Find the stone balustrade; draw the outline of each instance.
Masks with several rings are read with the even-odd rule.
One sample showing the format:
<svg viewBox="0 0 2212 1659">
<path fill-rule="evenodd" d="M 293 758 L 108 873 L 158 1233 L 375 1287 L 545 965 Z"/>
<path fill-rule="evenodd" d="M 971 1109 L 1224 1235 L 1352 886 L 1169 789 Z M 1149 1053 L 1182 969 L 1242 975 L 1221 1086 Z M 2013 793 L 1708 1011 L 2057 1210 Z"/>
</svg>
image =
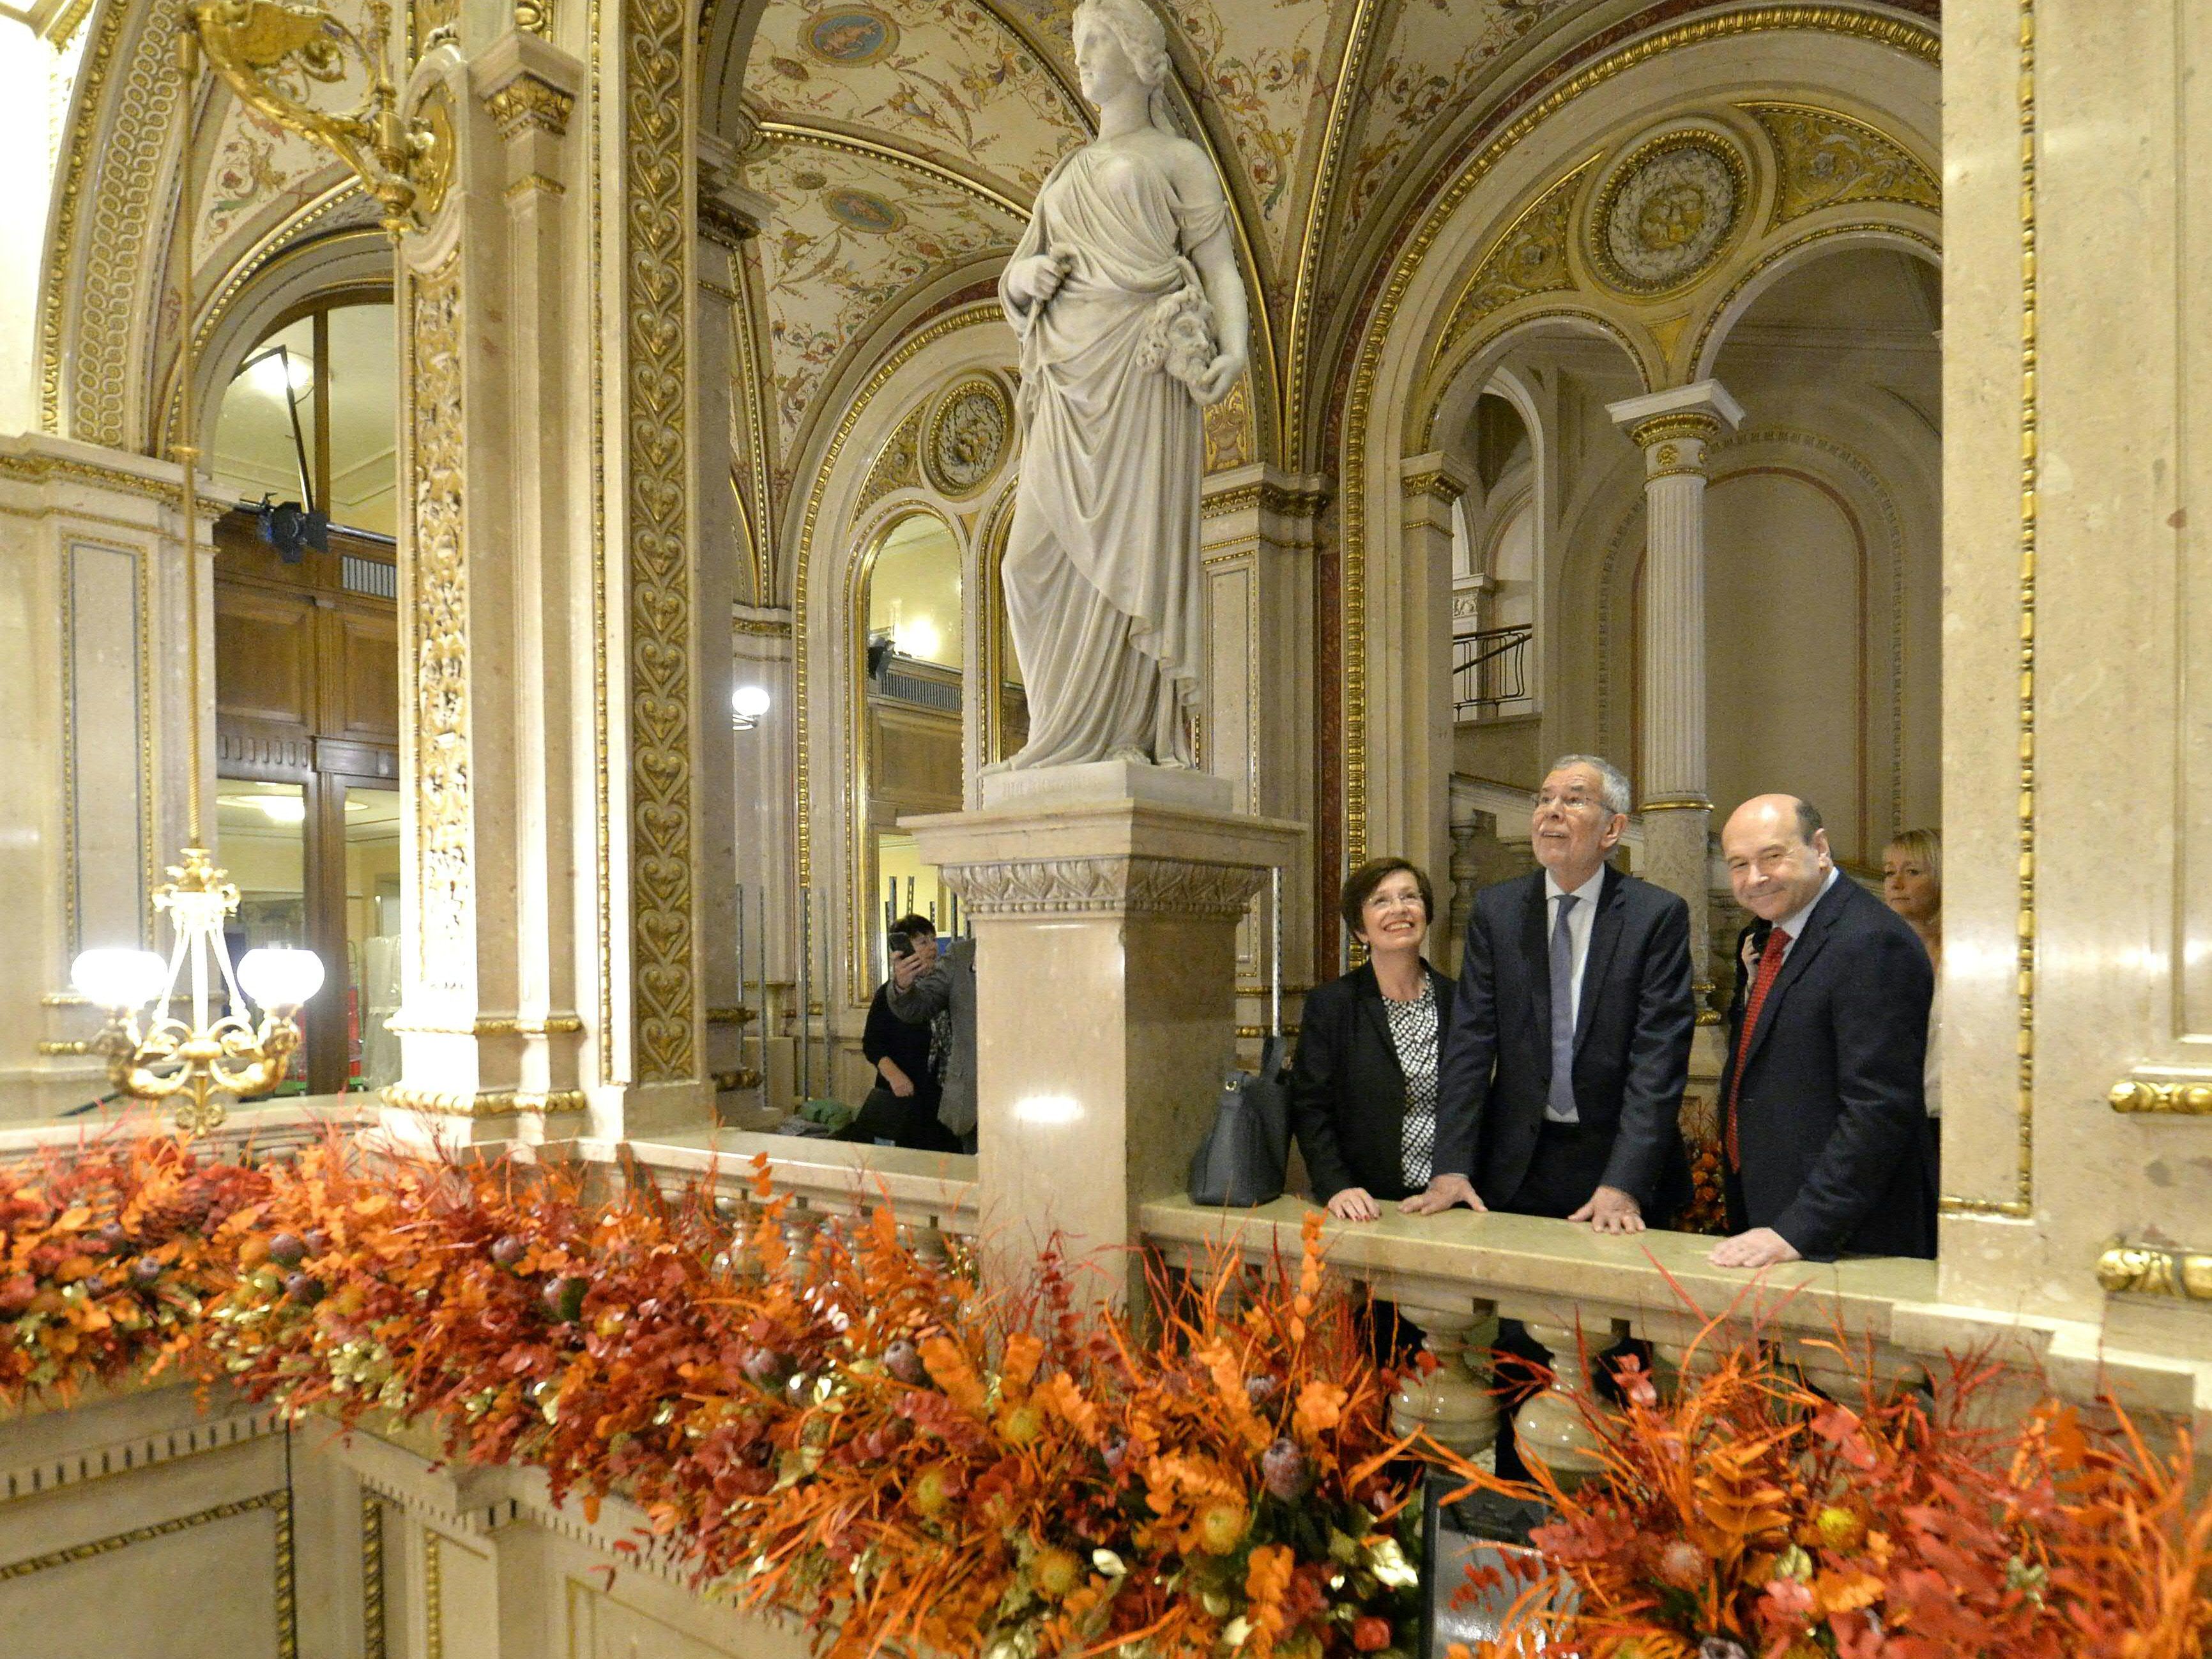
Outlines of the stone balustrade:
<svg viewBox="0 0 2212 1659">
<path fill-rule="evenodd" d="M 1331 1264 L 1368 1285 L 1431 1334 L 1442 1373 L 1480 1344 L 1490 1319 L 1518 1318 L 1556 1355 L 1577 1345 L 1595 1354 L 1624 1334 L 1648 1340 L 1665 1364 L 1696 1363 L 1692 1346 L 1711 1316 L 1779 1345 L 1813 1382 L 1849 1397 L 1855 1366 L 1901 1385 L 1942 1371 L 1953 1356 L 1983 1354 L 2012 1370 L 2020 1390 L 2043 1389 L 2086 1405 L 2109 1391 L 2148 1419 L 2191 1425 L 2198 1447 L 2212 1438 L 2212 1363 L 2102 1346 L 2098 1326 L 1943 1303 L 1936 1261 L 1883 1257 L 1784 1265 L 1756 1275 L 1709 1266 L 1710 1237 L 1663 1231 L 1608 1237 L 1563 1220 L 1463 1211 L 1424 1218 L 1389 1212 L 1376 1224 L 1327 1223 L 1324 1236 Z M 1146 1240 L 1173 1260 L 1194 1262 L 1232 1247 L 1249 1261 L 1297 1260 L 1307 1202 L 1291 1197 L 1249 1211 L 1222 1211 L 1176 1197 L 1147 1202 L 1140 1212 Z M 1488 1443 L 1456 1386 L 1400 1397 L 1402 1416 L 1437 1425 L 1438 1437 L 1463 1449 Z M 1557 1412 L 1539 1408 L 1538 1428 L 1567 1435 Z"/>
</svg>

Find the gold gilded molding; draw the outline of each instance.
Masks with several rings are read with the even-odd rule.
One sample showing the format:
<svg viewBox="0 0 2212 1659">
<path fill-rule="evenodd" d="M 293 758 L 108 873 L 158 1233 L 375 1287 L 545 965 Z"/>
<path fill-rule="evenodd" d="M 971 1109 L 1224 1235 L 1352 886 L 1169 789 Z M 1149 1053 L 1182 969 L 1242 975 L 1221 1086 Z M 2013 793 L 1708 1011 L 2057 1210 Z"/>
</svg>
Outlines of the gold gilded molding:
<svg viewBox="0 0 2212 1659">
<path fill-rule="evenodd" d="M 1256 434 L 1251 404 L 1251 375 L 1242 377 L 1226 397 L 1203 410 L 1204 472 L 1212 474 L 1239 468 L 1256 460 Z"/>
<path fill-rule="evenodd" d="M 364 1490 L 361 1497 L 362 1620 L 362 1659 L 387 1659 L 386 1622 L 386 1603 L 383 1502 L 374 1492 Z"/>
<path fill-rule="evenodd" d="M 532 131 L 541 131 L 556 137 L 564 137 L 576 101 L 572 95 L 532 75 L 523 73 L 485 98 L 485 106 L 501 137 L 511 139 Z"/>
<path fill-rule="evenodd" d="M 403 1084 L 386 1086 L 380 1095 L 386 1106 L 422 1115 L 477 1120 L 528 1115 L 549 1115 L 586 1111 L 589 1100 L 580 1089 L 540 1091 L 445 1091 L 415 1088 Z"/>
<path fill-rule="evenodd" d="M 514 12 L 516 27 L 524 32 L 550 38 L 554 32 L 554 10 L 552 0 L 514 0 Z"/>
<path fill-rule="evenodd" d="M 143 10 L 124 82 L 113 101 L 113 119 L 100 136 L 104 141 L 96 187 L 89 193 L 92 232 L 82 273 L 66 285 L 64 307 L 74 327 L 73 372 L 68 434 L 118 449 L 136 447 L 128 428 L 129 386 L 141 360 L 132 348 L 133 330 L 142 315 L 142 303 L 146 301 L 151 283 L 144 254 L 149 235 L 157 230 L 156 191 L 173 179 L 171 169 L 163 164 L 173 130 L 179 87 L 172 57 L 173 40 L 185 16 L 181 0 L 157 0 Z M 153 337 L 161 331 L 153 319 L 159 308 L 143 303 L 146 331 Z"/>
<path fill-rule="evenodd" d="M 1770 230 L 1823 208 L 1850 204 L 1887 203 L 1941 210 L 1942 187 L 1931 170 L 1899 143 L 1872 125 L 1825 108 L 1784 102 L 1750 102 L 1736 106 L 1756 120 L 1766 134 L 1778 158 L 1778 184 L 1768 227 Z"/>
<path fill-rule="evenodd" d="M 1568 260 L 1574 205 L 1584 179 L 1595 162 L 1594 158 L 1575 167 L 1525 210 L 1497 240 L 1452 306 L 1434 355 L 1439 356 L 1487 317 L 1522 300 L 1546 293 L 1573 289 L 1577 285 Z"/>
<path fill-rule="evenodd" d="M 2142 1078 L 2129 1078 L 2113 1085 L 2107 1098 L 2112 1109 L 2124 1115 L 2212 1115 L 2212 1081 L 2181 1079 L 2154 1080 Z"/>
<path fill-rule="evenodd" d="M 468 601 L 464 461 L 460 436 L 463 394 L 459 258 L 455 251 L 429 272 L 409 279 L 404 374 L 410 439 L 406 464 L 412 599 L 407 619 L 416 728 L 412 735 L 416 826 L 418 973 L 424 987 L 457 992 L 470 981 L 474 958 L 470 690 L 467 672 Z"/>
<path fill-rule="evenodd" d="M 789 639 L 793 634 L 793 623 L 787 618 L 734 617 L 732 624 L 733 634 L 750 636 Z"/>
<path fill-rule="evenodd" d="M 280 1488 L 241 1499 L 233 1500 L 64 1548 L 0 1565 L 0 1583 L 114 1553 L 135 1545 L 182 1534 L 218 1522 L 262 1511 L 271 1512 L 275 1523 L 272 1597 L 276 1623 L 276 1649 L 280 1659 L 298 1659 L 293 1532 L 289 1492 Z"/>
<path fill-rule="evenodd" d="M 1715 415 L 1700 410 L 1684 410 L 1656 416 L 1631 428 L 1629 436 L 1644 450 L 1686 441 L 1710 445 L 1723 434 L 1722 422 Z M 1662 453 L 1656 458 L 1656 465 L 1664 467 L 1672 465 L 1676 458 Z"/>
<path fill-rule="evenodd" d="M 896 489 L 921 485 L 920 462 L 921 428 L 928 410 L 927 403 L 916 406 L 892 433 L 864 478 L 854 513 L 864 514 Z"/>
<path fill-rule="evenodd" d="M 1432 499 L 1447 506 L 1457 501 L 1465 493 L 1466 483 L 1443 468 L 1433 468 L 1404 475 L 1401 478 L 1401 491 L 1404 500 L 1413 501 Z"/>
<path fill-rule="evenodd" d="M 1287 331 L 1287 353 L 1281 390 L 1281 426 L 1278 452 L 1294 465 L 1300 453 L 1308 355 L 1305 347 L 1316 307 L 1322 246 L 1356 108 L 1361 106 L 1365 67 L 1382 7 L 1378 0 L 1356 0 L 1342 58 L 1332 82 L 1326 124 L 1302 231 Z M 1255 309 L 1263 318 L 1269 308 L 1264 302 Z"/>
<path fill-rule="evenodd" d="M 1938 1209 L 1944 1213 L 2028 1217 L 2033 1213 L 2033 1129 L 2036 1048 L 2034 1000 L 2038 956 L 2036 927 L 2037 773 L 2036 668 L 2038 514 L 2039 457 L 2038 228 L 2037 214 L 2039 115 L 2035 88 L 2035 0 L 2017 0 L 2019 190 L 2021 224 L 2021 481 L 2019 548 L 2019 646 L 2016 713 L 2017 743 L 2016 893 L 2014 1006 L 2016 1053 L 2014 1091 L 2017 1155 L 2013 1196 L 2008 1200 L 1942 1196 Z"/>
<path fill-rule="evenodd" d="M 442 1567 L 440 1534 L 426 1527 L 422 1533 L 423 1542 L 422 1588 L 426 1659 L 444 1659 L 442 1607 Z"/>
<path fill-rule="evenodd" d="M 697 1077 L 699 1006 L 693 954 L 695 837 L 692 689 L 694 603 L 686 427 L 689 266 L 693 218 L 687 203 L 686 15 L 684 0 L 632 0 L 628 7 L 623 100 L 625 354 L 623 428 L 626 434 L 631 930 L 635 1080 L 668 1083 Z"/>
<path fill-rule="evenodd" d="M 776 142 L 804 143 L 839 153 L 884 163 L 937 184 L 954 188 L 1018 221 L 1027 222 L 1033 204 L 1002 191 L 988 182 L 942 162 L 898 147 L 853 134 L 781 119 L 760 121 L 758 131 L 763 138 Z"/>
<path fill-rule="evenodd" d="M 502 193 L 503 199 L 511 204 L 537 193 L 556 198 L 566 194 L 567 187 L 563 183 L 541 173 L 531 173 L 520 177 L 506 187 Z"/>
<path fill-rule="evenodd" d="M 76 79 L 66 159 L 57 178 L 54 226 L 40 301 L 39 338 L 41 425 L 46 432 L 61 432 L 62 345 L 76 234 L 107 83 L 118 45 L 132 8 L 112 3 L 102 9 L 98 31 L 86 50 Z"/>
<path fill-rule="evenodd" d="M 1495 133 L 1431 204 L 1393 266 L 1364 327 L 1351 380 L 1345 429 L 1341 559 L 1344 738 L 1344 854 L 1350 865 L 1367 857 L 1368 764 L 1366 728 L 1367 447 L 1382 356 L 1415 276 L 1460 206 L 1504 156 L 1565 106 L 1620 75 L 1677 50 L 1759 33 L 1799 30 L 1866 40 L 1932 65 L 1940 64 L 1940 36 L 1923 22 L 1826 4 L 1765 4 L 1695 20 L 1656 31 L 1591 64 L 1557 85 Z"/>
<path fill-rule="evenodd" d="M 1002 322 L 1002 312 L 994 298 L 959 308 L 909 335 L 882 360 L 849 404 L 826 446 L 809 490 L 799 526 L 793 581 L 793 650 L 798 880 L 802 887 L 811 880 L 811 813 L 812 769 L 810 738 L 811 713 L 809 700 L 811 653 L 808 641 L 809 574 L 813 539 L 824 495 L 851 434 L 876 396 L 921 351 L 964 327 Z"/>
<path fill-rule="evenodd" d="M 2156 1295 L 2191 1301 L 2212 1301 L 2212 1255 L 2171 1250 L 2148 1246 L 2130 1246 L 2117 1239 L 2099 1257 L 2095 1272 L 2100 1284 L 2108 1293 Z"/>
</svg>

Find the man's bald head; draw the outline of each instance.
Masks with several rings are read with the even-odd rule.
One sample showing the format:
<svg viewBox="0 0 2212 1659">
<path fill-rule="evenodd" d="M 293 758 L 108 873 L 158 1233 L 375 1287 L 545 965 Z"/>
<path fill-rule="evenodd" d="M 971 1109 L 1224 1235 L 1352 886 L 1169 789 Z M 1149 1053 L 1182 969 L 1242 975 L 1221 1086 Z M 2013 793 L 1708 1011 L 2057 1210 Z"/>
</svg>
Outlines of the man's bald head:
<svg viewBox="0 0 2212 1659">
<path fill-rule="evenodd" d="M 1820 813 L 1808 801 L 1788 794 L 1765 794 L 1747 800 L 1732 813 L 1722 832 L 1722 847 L 1737 901 L 1753 915 L 1771 923 L 1796 913 L 1816 898 L 1833 865 Z"/>
</svg>

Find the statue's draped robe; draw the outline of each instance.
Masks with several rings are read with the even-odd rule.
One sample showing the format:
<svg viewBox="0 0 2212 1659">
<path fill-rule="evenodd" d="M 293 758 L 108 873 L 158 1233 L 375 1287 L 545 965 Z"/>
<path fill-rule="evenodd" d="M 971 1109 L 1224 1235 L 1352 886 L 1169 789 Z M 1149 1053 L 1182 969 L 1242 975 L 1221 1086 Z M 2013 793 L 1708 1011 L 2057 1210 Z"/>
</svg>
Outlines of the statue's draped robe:
<svg viewBox="0 0 2212 1659">
<path fill-rule="evenodd" d="M 1010 763 L 1020 769 L 1130 757 L 1188 766 L 1203 653 L 1199 526 L 1203 455 L 1202 414 L 1192 392 L 1158 359 L 1158 313 L 1202 288 L 1187 255 L 1224 225 L 1228 210 L 1217 185 L 1204 200 L 1183 201 L 1159 158 L 1145 149 L 1091 144 L 1062 160 L 1046 181 L 1014 262 L 1043 252 L 1068 262 L 1063 283 L 1044 305 L 1024 307 L 1000 290 L 1020 343 L 1020 415 L 1026 435 L 1002 575 L 1010 631 L 1023 676 L 1030 720 L 1027 744 Z"/>
</svg>

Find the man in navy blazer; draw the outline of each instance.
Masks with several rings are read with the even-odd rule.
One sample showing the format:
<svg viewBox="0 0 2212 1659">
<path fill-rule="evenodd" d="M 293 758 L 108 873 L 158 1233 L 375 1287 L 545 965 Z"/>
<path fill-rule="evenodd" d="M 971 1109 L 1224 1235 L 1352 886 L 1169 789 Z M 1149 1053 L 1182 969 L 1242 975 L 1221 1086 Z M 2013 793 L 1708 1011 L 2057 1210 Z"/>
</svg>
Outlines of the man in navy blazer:
<svg viewBox="0 0 2212 1659">
<path fill-rule="evenodd" d="M 1723 830 L 1723 847 L 1736 898 L 1754 918 L 1739 944 L 1747 969 L 1735 1004 L 1730 1054 L 1720 1086 L 1724 1180 L 1732 1235 L 1711 1252 L 1715 1266 L 1756 1267 L 1800 1259 L 1829 1261 L 1845 1252 L 1928 1257 L 1935 1254 L 1934 1213 L 1924 1165 L 1923 1058 L 1933 985 L 1930 962 L 1908 924 L 1835 867 L 1818 811 L 1794 796 L 1767 794 L 1743 803 Z"/>
<path fill-rule="evenodd" d="M 1540 870 L 1479 892 L 1464 945 L 1460 985 L 1443 1052 L 1433 1181 L 1403 1207 L 1421 1213 L 1457 1205 L 1587 1222 L 1601 1232 L 1632 1233 L 1667 1218 L 1687 1194 L 1687 1165 L 1678 1124 L 1695 1023 L 1687 907 L 1680 898 L 1607 864 L 1626 826 L 1630 786 L 1618 769 L 1595 757 L 1567 756 L 1552 767 L 1534 799 L 1531 836 Z"/>
</svg>

